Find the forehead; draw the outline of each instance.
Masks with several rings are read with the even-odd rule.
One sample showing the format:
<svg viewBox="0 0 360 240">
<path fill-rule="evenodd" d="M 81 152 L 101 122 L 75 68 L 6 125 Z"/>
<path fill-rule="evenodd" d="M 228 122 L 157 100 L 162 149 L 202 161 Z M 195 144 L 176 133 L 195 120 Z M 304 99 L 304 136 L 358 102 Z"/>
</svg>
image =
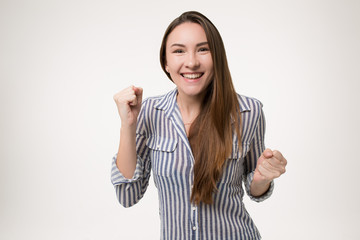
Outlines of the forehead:
<svg viewBox="0 0 360 240">
<path fill-rule="evenodd" d="M 196 23 L 189 22 L 185 22 L 174 28 L 174 30 L 169 34 L 167 42 L 167 46 L 170 46 L 175 43 L 186 45 L 195 45 L 198 43 L 203 42 L 207 42 L 207 40 L 205 32 L 201 25 Z"/>
</svg>

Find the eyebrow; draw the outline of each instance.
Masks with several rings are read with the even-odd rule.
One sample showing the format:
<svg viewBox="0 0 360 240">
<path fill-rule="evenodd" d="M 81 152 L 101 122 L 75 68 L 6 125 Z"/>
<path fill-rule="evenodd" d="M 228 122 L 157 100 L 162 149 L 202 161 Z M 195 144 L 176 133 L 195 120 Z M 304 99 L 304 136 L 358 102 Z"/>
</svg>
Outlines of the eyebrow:
<svg viewBox="0 0 360 240">
<path fill-rule="evenodd" d="M 185 47 L 185 45 L 183 44 L 177 43 L 175 43 L 170 46 L 171 47 L 177 46 L 180 47 Z M 207 42 L 201 42 L 197 44 L 196 43 L 196 47 L 203 46 L 201 45 L 206 45 L 209 43 Z"/>
</svg>

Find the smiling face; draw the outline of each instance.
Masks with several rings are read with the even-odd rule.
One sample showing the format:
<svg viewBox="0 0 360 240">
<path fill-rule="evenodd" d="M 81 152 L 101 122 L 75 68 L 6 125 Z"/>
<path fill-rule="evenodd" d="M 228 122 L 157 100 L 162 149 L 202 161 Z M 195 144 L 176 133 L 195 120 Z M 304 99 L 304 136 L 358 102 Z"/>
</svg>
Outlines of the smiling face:
<svg viewBox="0 0 360 240">
<path fill-rule="evenodd" d="M 165 69 L 170 74 L 171 78 L 176 85 L 178 89 L 179 94 L 184 96 L 197 98 L 202 96 L 206 88 L 213 79 L 213 63 L 211 54 L 205 32 L 201 26 L 197 23 L 185 22 L 176 27 L 169 35 L 166 44 L 166 60 Z"/>
</svg>

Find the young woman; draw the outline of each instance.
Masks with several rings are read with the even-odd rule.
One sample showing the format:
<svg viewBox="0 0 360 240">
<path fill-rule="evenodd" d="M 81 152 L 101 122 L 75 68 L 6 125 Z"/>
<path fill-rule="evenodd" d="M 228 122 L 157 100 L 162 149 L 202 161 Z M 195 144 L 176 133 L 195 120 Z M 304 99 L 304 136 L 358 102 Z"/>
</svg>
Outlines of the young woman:
<svg viewBox="0 0 360 240">
<path fill-rule="evenodd" d="M 286 160 L 279 151 L 265 150 L 264 141 L 265 122 L 261 104 L 258 100 L 240 95 L 235 92 L 227 63 L 225 51 L 221 37 L 215 26 L 203 15 L 197 12 L 185 12 L 171 23 L 165 32 L 160 51 L 160 62 L 165 73 L 176 86 L 174 90 L 160 97 L 152 97 L 142 101 L 142 88 L 132 86 L 114 95 L 121 120 L 120 142 L 118 152 L 113 161 L 111 178 L 119 201 L 125 208 L 135 204 L 141 199 L 147 188 L 151 170 L 158 190 L 161 222 L 161 239 L 261 239 L 260 234 L 245 208 L 242 201 L 244 193 L 242 181 L 250 198 L 259 202 L 269 197 L 273 189 L 273 180 L 285 172 Z"/>
</svg>

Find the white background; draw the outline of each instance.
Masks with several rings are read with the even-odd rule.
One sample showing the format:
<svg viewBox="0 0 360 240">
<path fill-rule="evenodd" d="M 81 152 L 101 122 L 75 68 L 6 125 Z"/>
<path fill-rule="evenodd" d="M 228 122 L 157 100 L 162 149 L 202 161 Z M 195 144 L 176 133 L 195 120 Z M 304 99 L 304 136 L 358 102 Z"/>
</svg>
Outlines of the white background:
<svg viewBox="0 0 360 240">
<path fill-rule="evenodd" d="M 159 222 L 157 194 L 153 180 L 144 198 L 134 207 L 127 209 L 118 204 L 110 180 L 110 162 L 118 147 L 120 120 L 112 98 L 115 93 L 132 84 L 142 86 L 146 97 L 165 93 L 174 88 L 160 68 L 158 53 L 162 36 L 168 24 L 185 10 L 197 10 L 209 17 L 222 34 L 234 83 L 239 93 L 260 99 L 263 103 L 267 122 L 266 147 L 280 149 L 288 160 L 287 173 L 275 182 L 275 191 L 271 198 L 260 204 L 251 202 L 245 195 L 246 206 L 265 240 L 292 239 L 360 239 L 358 216 L 360 212 L 359 157 L 358 149 L 360 130 L 359 126 L 360 34 L 360 2 L 356 0 L 250 1 L 156 1 L 74 0 L 70 1 L 24 0 L 0 0 L 0 200 L 0 239 L 110 239 L 159 239 Z"/>
</svg>

